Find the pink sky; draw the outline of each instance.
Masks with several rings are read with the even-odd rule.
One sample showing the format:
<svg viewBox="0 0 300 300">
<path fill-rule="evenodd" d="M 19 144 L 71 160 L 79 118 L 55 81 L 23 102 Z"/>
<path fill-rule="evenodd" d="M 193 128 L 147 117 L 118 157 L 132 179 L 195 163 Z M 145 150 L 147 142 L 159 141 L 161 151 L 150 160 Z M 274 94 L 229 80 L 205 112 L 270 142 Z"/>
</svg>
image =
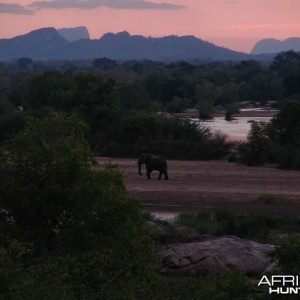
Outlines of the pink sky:
<svg viewBox="0 0 300 300">
<path fill-rule="evenodd" d="M 92 38 L 98 38 L 107 32 L 118 32 L 126 30 L 130 33 L 156 37 L 173 34 L 182 35 L 193 35 L 221 46 L 240 51 L 249 52 L 257 41 L 264 38 L 276 38 L 281 40 L 291 37 L 300 37 L 300 0 L 41 0 L 37 1 L 31 0 L 0 0 L 0 38 L 8 38 L 25 33 L 43 27 L 53 27 L 57 28 L 83 26 L 87 27 Z M 53 6 L 60 6 L 62 2 L 66 8 L 47 8 L 42 2 L 55 2 Z M 77 3 L 77 8 L 70 7 Z M 88 4 L 90 8 L 82 8 Z"/>
</svg>

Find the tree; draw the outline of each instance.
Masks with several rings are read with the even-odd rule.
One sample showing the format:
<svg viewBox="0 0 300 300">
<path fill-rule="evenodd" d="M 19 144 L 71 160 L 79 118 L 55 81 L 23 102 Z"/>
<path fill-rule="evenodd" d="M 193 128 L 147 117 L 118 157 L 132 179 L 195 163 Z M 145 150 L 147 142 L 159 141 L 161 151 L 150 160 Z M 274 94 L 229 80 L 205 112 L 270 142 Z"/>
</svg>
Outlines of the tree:
<svg viewBox="0 0 300 300">
<path fill-rule="evenodd" d="M 243 142 L 239 144 L 238 149 L 241 162 L 246 164 L 250 166 L 251 165 L 262 164 L 266 162 L 268 158 L 270 145 L 270 139 L 268 135 L 268 125 L 263 122 L 255 122 L 251 124 L 251 128 L 247 138 L 247 142 Z"/>
<path fill-rule="evenodd" d="M 22 131 L 2 144 L 0 151 L 0 267 L 2 271 L 0 278 L 0 298 L 11 299 L 88 299 L 121 299 L 144 299 L 151 291 L 153 265 L 151 247 L 145 235 L 144 222 L 139 202 L 126 196 L 122 175 L 114 167 L 109 165 L 103 170 L 98 169 L 90 149 L 84 138 L 88 127 L 80 120 L 59 114 L 55 114 L 42 119 L 32 119 Z"/>
<path fill-rule="evenodd" d="M 50 107 L 57 111 L 61 111 L 66 112 L 72 110 L 74 103 L 74 96 L 77 90 L 76 91 L 77 86 L 73 79 L 73 77 L 71 73 L 64 74 L 57 72 L 45 72 L 45 73 L 36 75 L 30 80 L 29 85 L 28 100 L 30 108 L 39 110 L 43 107 Z"/>
<path fill-rule="evenodd" d="M 271 66 L 271 69 L 278 71 L 282 74 L 283 73 L 289 69 L 289 67 L 290 67 L 296 64 L 299 65 L 300 61 L 300 54 L 292 50 L 288 50 L 290 51 L 285 51 L 280 53 L 275 57 L 273 62 Z"/>
<path fill-rule="evenodd" d="M 232 119 L 232 114 L 235 114 L 239 113 L 240 108 L 238 103 L 232 103 L 228 104 L 225 108 L 225 120 L 227 121 L 231 121 Z"/>
<path fill-rule="evenodd" d="M 92 154 L 84 138 L 87 128 L 82 122 L 70 117 L 66 118 L 61 115 L 53 115 L 42 120 L 32 119 L 23 131 L 6 141 L 2 146 L 0 154 L 0 167 L 1 181 L 0 186 L 1 202 L 1 208 L 6 210 L 8 214 L 19 227 L 26 228 L 33 232 L 59 230 L 76 217 L 77 213 L 82 214 L 83 206 L 88 206 L 89 202 L 83 203 L 88 199 L 77 199 L 82 180 L 89 176 L 90 168 L 94 163 Z"/>
<path fill-rule="evenodd" d="M 105 57 L 103 58 L 98 58 L 94 60 L 94 67 L 97 68 L 98 68 L 104 71 L 107 71 L 117 67 L 117 65 L 115 61 L 111 59 Z"/>
<path fill-rule="evenodd" d="M 290 147 L 300 147 L 300 102 L 296 101 L 292 101 L 286 103 L 280 110 L 278 114 L 273 118 L 271 123 L 273 128 L 273 139 L 276 140 L 279 144 Z"/>
<path fill-rule="evenodd" d="M 128 109 L 150 111 L 152 110 L 152 104 L 150 101 L 149 95 L 143 85 L 139 84 L 135 83 L 137 84 L 125 85 L 120 87 L 119 90 L 119 96 L 121 104 L 122 105 L 124 109 Z"/>
<path fill-rule="evenodd" d="M 210 100 L 204 100 L 199 102 L 197 107 L 199 111 L 199 118 L 202 119 L 210 119 L 212 118 L 212 114 L 214 110 L 214 102 Z"/>
</svg>

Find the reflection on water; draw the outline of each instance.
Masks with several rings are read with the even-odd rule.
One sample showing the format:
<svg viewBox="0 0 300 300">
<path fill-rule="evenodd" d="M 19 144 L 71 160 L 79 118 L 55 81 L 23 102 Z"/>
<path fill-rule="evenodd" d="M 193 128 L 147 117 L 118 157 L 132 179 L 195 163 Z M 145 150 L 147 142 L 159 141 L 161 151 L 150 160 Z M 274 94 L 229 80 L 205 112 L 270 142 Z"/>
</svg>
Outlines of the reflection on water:
<svg viewBox="0 0 300 300">
<path fill-rule="evenodd" d="M 238 117 L 231 121 L 226 121 L 224 117 L 216 117 L 212 120 L 204 121 L 199 121 L 199 119 L 192 119 L 193 122 L 199 123 L 203 123 L 211 128 L 216 131 L 220 131 L 228 135 L 231 140 L 245 140 L 251 127 L 251 122 L 255 121 L 256 122 L 269 122 L 271 119 L 271 117 Z"/>
<path fill-rule="evenodd" d="M 150 213 L 157 219 L 168 221 L 174 220 L 178 215 L 178 212 L 173 212 L 159 211 L 155 211 Z"/>
</svg>

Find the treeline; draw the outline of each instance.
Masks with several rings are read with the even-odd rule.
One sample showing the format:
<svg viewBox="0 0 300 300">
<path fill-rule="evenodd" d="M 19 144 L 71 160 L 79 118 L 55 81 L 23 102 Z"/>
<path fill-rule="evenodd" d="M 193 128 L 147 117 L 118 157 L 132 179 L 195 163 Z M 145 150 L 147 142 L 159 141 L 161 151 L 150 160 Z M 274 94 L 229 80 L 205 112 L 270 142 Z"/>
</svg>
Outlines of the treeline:
<svg viewBox="0 0 300 300">
<path fill-rule="evenodd" d="M 249 165 L 257 165 L 267 163 L 276 163 L 280 168 L 291 169 L 300 169 L 300 101 L 291 101 L 284 104 L 278 114 L 272 119 L 270 123 L 265 123 L 261 122 L 257 123 L 253 123 L 246 142 L 242 142 L 237 144 L 235 149 L 229 157 L 229 160 L 236 161 Z"/>
<path fill-rule="evenodd" d="M 120 86 L 121 97 L 129 106 L 140 108 L 149 101 L 157 102 L 169 111 L 179 111 L 187 107 L 191 107 L 204 100 L 213 101 L 215 105 L 227 105 L 234 102 L 249 101 L 255 101 L 263 104 L 269 100 L 282 100 L 294 94 L 299 94 L 299 53 L 292 51 L 288 51 L 278 54 L 271 63 L 263 63 L 252 60 L 235 63 L 231 62 L 219 62 L 193 63 L 182 62 L 166 63 L 149 61 L 127 61 L 122 63 L 106 58 L 96 59 L 91 62 L 74 62 L 70 61 L 60 62 L 35 62 L 28 58 L 19 58 L 14 65 L 2 65 L 2 71 L 8 68 L 23 71 L 40 72 L 54 70 L 61 72 L 77 72 L 84 71 L 100 73 L 106 78 L 113 78 Z M 133 93 L 134 97 L 127 98 L 129 93 Z M 138 93 L 139 99 L 135 99 Z"/>
<path fill-rule="evenodd" d="M 122 63 L 105 58 L 94 60 L 91 64 L 74 62 L 39 63 L 27 58 L 21 58 L 13 65 L 1 64 L 0 69 L 0 141 L 23 127 L 26 119 L 31 116 L 43 117 L 52 112 L 58 112 L 75 115 L 86 122 L 90 126 L 89 140 L 92 147 L 99 155 L 134 156 L 145 150 L 165 155 L 170 158 L 187 159 L 209 159 L 223 157 L 230 147 L 224 136 L 214 134 L 204 126 L 199 127 L 183 120 L 163 117 L 166 112 L 180 112 L 187 108 L 196 108 L 200 110 L 199 117 L 208 118 L 216 106 L 226 112 L 226 118 L 230 119 L 230 115 L 238 110 L 241 103 L 245 101 L 263 105 L 270 100 L 275 101 L 279 106 L 291 100 L 300 100 L 300 54 L 289 50 L 278 55 L 270 65 L 264 65 L 253 60 L 236 63 L 226 63 L 212 62 L 204 64 L 193 64 L 184 62 L 170 63 L 169 64 L 149 61 L 130 61 Z"/>
</svg>

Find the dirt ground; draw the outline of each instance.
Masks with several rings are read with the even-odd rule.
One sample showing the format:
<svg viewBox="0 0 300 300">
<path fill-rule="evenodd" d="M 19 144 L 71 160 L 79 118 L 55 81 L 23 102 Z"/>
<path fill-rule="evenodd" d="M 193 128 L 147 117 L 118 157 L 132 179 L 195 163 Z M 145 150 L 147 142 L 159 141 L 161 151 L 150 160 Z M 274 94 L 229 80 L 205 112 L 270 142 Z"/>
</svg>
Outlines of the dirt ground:
<svg viewBox="0 0 300 300">
<path fill-rule="evenodd" d="M 211 210 L 222 207 L 228 207 L 240 211 L 248 211 L 296 214 L 300 214 L 300 171 L 293 171 L 279 170 L 273 166 L 253 167 L 249 167 L 232 163 L 225 161 L 186 161 L 168 160 L 169 177 L 169 181 L 161 180 L 157 180 L 158 172 L 152 172 L 152 180 L 147 180 L 145 169 L 142 169 L 143 176 L 138 176 L 137 160 L 131 159 L 107 158 L 98 158 L 100 165 L 110 162 L 118 165 L 120 170 L 124 175 L 125 184 L 129 194 L 142 200 L 143 205 L 148 211 L 174 213 L 182 211 L 196 211 Z M 270 195 L 275 196 L 262 199 L 259 197 L 263 195 Z"/>
</svg>

